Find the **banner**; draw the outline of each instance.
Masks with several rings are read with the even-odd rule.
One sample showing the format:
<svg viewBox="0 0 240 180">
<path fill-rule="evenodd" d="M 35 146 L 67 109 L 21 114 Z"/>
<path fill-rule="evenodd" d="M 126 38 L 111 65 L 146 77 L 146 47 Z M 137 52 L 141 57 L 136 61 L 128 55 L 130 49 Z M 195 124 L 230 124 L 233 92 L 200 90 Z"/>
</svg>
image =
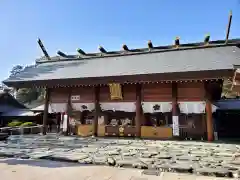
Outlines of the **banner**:
<svg viewBox="0 0 240 180">
<path fill-rule="evenodd" d="M 172 117 L 173 127 L 173 136 L 179 136 L 179 117 L 178 116 L 174 116 Z"/>
<path fill-rule="evenodd" d="M 65 114 L 63 117 L 63 132 L 66 132 L 67 130 L 67 126 L 68 116 Z"/>
</svg>

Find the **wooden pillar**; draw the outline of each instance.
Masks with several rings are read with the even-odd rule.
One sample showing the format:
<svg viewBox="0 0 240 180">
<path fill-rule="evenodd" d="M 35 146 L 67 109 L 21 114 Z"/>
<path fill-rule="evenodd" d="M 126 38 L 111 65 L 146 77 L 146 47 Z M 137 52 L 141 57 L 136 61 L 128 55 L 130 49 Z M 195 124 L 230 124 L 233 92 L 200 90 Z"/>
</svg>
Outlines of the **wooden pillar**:
<svg viewBox="0 0 240 180">
<path fill-rule="evenodd" d="M 67 137 L 70 133 L 70 121 L 69 123 L 70 118 L 69 117 L 71 113 L 72 104 L 71 103 L 71 90 L 68 95 L 67 106 L 67 129 L 65 133 L 65 134 Z"/>
<path fill-rule="evenodd" d="M 205 98 L 206 108 L 205 106 L 206 114 L 206 123 L 207 137 L 208 141 L 212 141 L 214 140 L 213 125 L 212 111 L 211 94 L 209 93 L 211 90 L 209 84 L 207 82 L 204 84 L 205 90 Z"/>
<path fill-rule="evenodd" d="M 212 106 L 211 101 L 210 101 L 206 99 L 206 117 L 207 133 L 207 137 L 208 141 L 213 141 L 214 139 L 213 125 L 212 110 Z"/>
<path fill-rule="evenodd" d="M 45 135 L 46 135 L 47 129 L 48 112 L 49 106 L 50 93 L 50 89 L 48 88 L 46 88 L 45 91 L 45 101 L 44 106 L 43 121 L 43 125 L 42 134 Z"/>
<path fill-rule="evenodd" d="M 178 97 L 177 93 L 178 87 L 177 85 L 179 85 L 175 82 L 173 82 L 172 85 L 172 114 L 173 130 L 173 136 L 178 136 L 180 135 L 179 128 L 179 116 L 178 103 L 177 99 Z"/>
<path fill-rule="evenodd" d="M 141 137 L 141 122 L 142 116 L 141 97 L 141 88 L 142 88 L 141 84 L 137 84 L 136 87 L 136 115 L 135 119 L 136 133 L 136 137 Z"/>
<path fill-rule="evenodd" d="M 93 129 L 93 135 L 96 136 L 97 136 L 98 125 L 98 121 L 100 110 L 99 95 L 100 88 L 101 87 L 97 86 L 95 87 L 94 88 L 94 96 L 95 110 L 94 114 Z"/>
</svg>

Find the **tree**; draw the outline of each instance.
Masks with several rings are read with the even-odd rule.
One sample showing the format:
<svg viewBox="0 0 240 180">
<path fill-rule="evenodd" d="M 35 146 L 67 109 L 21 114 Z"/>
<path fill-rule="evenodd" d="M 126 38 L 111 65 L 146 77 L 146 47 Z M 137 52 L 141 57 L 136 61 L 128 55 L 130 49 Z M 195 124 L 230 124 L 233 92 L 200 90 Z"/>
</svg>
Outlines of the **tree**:
<svg viewBox="0 0 240 180">
<path fill-rule="evenodd" d="M 24 67 L 20 65 L 15 65 L 17 66 L 14 66 L 10 72 L 10 76 L 8 77 L 12 77 L 15 76 L 21 72 L 23 69 L 24 71 Z"/>
<path fill-rule="evenodd" d="M 16 98 L 19 102 L 24 103 L 30 103 L 37 100 L 38 101 L 43 101 L 44 98 L 43 97 L 44 92 L 43 89 L 29 88 L 20 88 L 22 89 L 18 89 Z M 10 76 L 8 77 L 13 77 L 20 73 L 22 71 L 26 68 L 30 67 L 28 66 L 24 67 L 20 65 L 15 65 L 10 72 Z"/>
</svg>

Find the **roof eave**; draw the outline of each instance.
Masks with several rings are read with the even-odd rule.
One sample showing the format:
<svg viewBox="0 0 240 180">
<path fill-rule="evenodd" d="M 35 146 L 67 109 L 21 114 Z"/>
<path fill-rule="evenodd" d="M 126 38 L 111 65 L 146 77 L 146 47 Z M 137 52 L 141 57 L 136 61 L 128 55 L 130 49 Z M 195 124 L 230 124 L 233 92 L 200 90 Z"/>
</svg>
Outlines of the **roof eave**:
<svg viewBox="0 0 240 180">
<path fill-rule="evenodd" d="M 180 72 L 167 73 L 147 74 L 131 75 L 119 76 L 97 77 L 82 78 L 78 78 L 54 79 L 45 80 L 23 81 L 6 81 L 8 80 L 3 81 L 4 84 L 10 87 L 20 88 L 35 87 L 56 87 L 76 85 L 90 85 L 107 84 L 111 82 L 126 83 L 152 82 L 169 81 L 178 81 L 201 80 L 219 79 L 228 78 L 232 78 L 234 74 L 234 69 L 224 69 L 220 70 L 212 70 L 202 71 Z"/>
</svg>

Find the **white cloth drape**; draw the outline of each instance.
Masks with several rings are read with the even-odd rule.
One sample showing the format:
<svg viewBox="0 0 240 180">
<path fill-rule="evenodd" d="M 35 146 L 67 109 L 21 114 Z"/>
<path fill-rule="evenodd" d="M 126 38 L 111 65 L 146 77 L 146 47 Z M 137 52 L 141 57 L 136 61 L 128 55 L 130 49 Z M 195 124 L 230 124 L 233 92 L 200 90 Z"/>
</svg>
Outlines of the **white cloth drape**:
<svg viewBox="0 0 240 180">
<path fill-rule="evenodd" d="M 189 114 L 193 113 L 198 114 L 205 113 L 205 111 L 206 103 L 203 101 L 196 101 L 192 102 L 178 102 L 179 104 L 180 112 L 182 113 Z"/>
<path fill-rule="evenodd" d="M 206 103 L 205 101 L 193 101 L 189 102 L 178 102 L 181 114 L 182 113 L 189 114 L 193 113 L 198 114 L 205 113 Z M 214 105 L 212 105 L 212 112 L 215 112 L 217 109 L 218 108 Z"/>
<path fill-rule="evenodd" d="M 135 102 L 121 102 L 107 103 L 103 102 L 105 103 L 100 103 L 101 109 L 104 110 L 120 111 L 129 112 L 135 112 L 136 110 Z"/>
<path fill-rule="evenodd" d="M 167 112 L 171 112 L 172 108 L 172 103 L 170 102 L 143 102 L 142 104 L 143 112 L 146 113 L 162 112 L 163 113 Z"/>
<path fill-rule="evenodd" d="M 49 112 L 55 113 L 60 112 L 66 112 L 67 110 L 67 103 L 50 103 L 49 106 Z"/>
<path fill-rule="evenodd" d="M 85 110 L 92 111 L 95 109 L 95 104 L 93 103 L 72 103 L 72 108 L 77 111 L 81 111 L 81 112 Z"/>
</svg>

